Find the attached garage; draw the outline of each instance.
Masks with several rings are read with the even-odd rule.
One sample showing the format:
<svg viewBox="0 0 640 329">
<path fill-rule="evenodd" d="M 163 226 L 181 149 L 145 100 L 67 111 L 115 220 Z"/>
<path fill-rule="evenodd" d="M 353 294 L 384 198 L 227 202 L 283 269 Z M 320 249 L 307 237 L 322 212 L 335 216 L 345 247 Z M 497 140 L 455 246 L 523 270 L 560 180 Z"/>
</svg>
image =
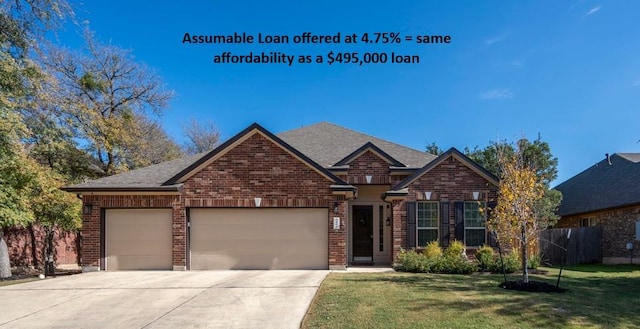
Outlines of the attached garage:
<svg viewBox="0 0 640 329">
<path fill-rule="evenodd" d="M 190 224 L 190 270 L 222 269 L 328 269 L 328 210 L 313 208 L 216 208 L 193 208 L 189 210 Z"/>
<path fill-rule="evenodd" d="M 105 248 L 106 270 L 172 270 L 172 209 L 105 209 Z"/>
</svg>

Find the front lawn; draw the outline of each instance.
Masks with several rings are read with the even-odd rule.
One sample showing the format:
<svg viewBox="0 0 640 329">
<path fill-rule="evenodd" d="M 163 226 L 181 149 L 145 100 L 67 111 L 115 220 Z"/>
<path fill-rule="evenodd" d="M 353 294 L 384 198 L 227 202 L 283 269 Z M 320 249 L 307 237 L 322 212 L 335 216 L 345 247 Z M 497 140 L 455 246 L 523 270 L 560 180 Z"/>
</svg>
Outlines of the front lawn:
<svg viewBox="0 0 640 329">
<path fill-rule="evenodd" d="M 574 267 L 564 269 L 560 286 L 569 289 L 566 293 L 531 293 L 505 290 L 498 287 L 503 275 L 493 274 L 454 275 L 401 273 L 331 273 L 323 283 L 303 322 L 302 328 L 585 328 L 640 328 L 640 266 L 611 266 L 591 265 Z M 545 281 L 555 284 L 558 269 L 544 268 L 549 271 L 547 275 L 532 275 L 531 279 Z M 518 280 L 519 275 L 508 275 L 507 280 Z"/>
</svg>

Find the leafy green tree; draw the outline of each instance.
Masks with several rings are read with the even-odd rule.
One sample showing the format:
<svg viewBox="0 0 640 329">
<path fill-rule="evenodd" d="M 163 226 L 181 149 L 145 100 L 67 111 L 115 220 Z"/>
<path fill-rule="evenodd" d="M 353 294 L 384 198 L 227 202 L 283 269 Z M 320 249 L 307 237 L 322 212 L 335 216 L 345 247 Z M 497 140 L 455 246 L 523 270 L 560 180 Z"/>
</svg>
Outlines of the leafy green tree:
<svg viewBox="0 0 640 329">
<path fill-rule="evenodd" d="M 42 227 L 45 233 L 44 253 L 45 257 L 45 275 L 54 275 L 54 256 L 55 252 L 54 237 L 56 231 L 64 230 L 68 231 L 73 230 L 77 230 L 81 225 L 81 201 L 72 194 L 64 192 L 59 188 L 64 184 L 64 179 L 52 170 L 46 167 L 36 164 L 32 170 L 38 174 L 33 181 L 29 189 L 30 209 L 35 219 Z"/>
<path fill-rule="evenodd" d="M 477 146 L 472 149 L 465 148 L 464 153 L 470 158 L 498 177 L 500 177 L 502 168 L 500 161 L 500 156 L 514 156 L 517 152 L 521 152 L 522 161 L 527 164 L 530 168 L 535 168 L 537 175 L 541 177 L 543 182 L 548 186 L 551 182 L 557 178 L 557 171 L 558 159 L 552 155 L 549 144 L 541 139 L 539 135 L 536 140 L 532 141 L 524 137 L 519 140 L 515 144 L 511 144 L 504 140 L 498 141 L 492 141 L 485 148 L 481 149 Z"/>
<path fill-rule="evenodd" d="M 427 144 L 426 148 L 426 152 L 437 156 L 445 152 L 444 151 L 444 150 L 439 147 L 435 142 L 430 143 L 432 144 Z"/>
<path fill-rule="evenodd" d="M 10 277 L 11 273 L 8 250 L 2 234 L 4 228 L 27 223 L 33 220 L 33 215 L 29 210 L 29 199 L 26 192 L 35 175 L 25 163 L 29 164 L 29 159 L 24 152 L 18 140 L 25 130 L 18 113 L 9 108 L 0 106 L 0 278 Z"/>
<path fill-rule="evenodd" d="M 65 17 L 70 17 L 73 13 L 65 0 L 13 0 L 0 2 L 0 279 L 11 276 L 10 265 L 7 247 L 3 237 L 3 228 L 28 223 L 35 219 L 31 208 L 30 189 L 38 174 L 34 169 L 37 164 L 28 156 L 21 142 L 28 135 L 28 131 L 19 110 L 33 105 L 34 99 L 39 89 L 42 76 L 36 63 L 29 57 L 33 50 L 40 51 L 38 46 L 43 39 L 45 32 L 55 29 Z"/>
</svg>

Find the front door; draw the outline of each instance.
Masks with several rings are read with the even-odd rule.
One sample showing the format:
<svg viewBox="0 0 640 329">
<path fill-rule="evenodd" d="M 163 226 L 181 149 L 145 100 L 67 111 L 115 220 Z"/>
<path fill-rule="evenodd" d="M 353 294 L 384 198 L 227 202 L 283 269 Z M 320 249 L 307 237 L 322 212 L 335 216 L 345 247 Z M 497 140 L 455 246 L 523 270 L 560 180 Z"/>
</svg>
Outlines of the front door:
<svg viewBox="0 0 640 329">
<path fill-rule="evenodd" d="M 371 262 L 373 259 L 373 206 L 364 206 L 354 205 L 352 210 L 353 226 L 353 262 L 364 261 Z"/>
</svg>

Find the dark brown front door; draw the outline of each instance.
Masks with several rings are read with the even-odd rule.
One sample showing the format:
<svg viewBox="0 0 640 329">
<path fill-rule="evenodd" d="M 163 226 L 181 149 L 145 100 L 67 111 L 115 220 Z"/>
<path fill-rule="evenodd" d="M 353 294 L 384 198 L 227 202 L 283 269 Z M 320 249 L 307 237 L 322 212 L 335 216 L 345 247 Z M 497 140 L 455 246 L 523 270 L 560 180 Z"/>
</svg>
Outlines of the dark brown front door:
<svg viewBox="0 0 640 329">
<path fill-rule="evenodd" d="M 373 206 L 360 206 L 354 205 L 352 210 L 353 222 L 353 253 L 354 261 L 372 261 L 373 251 Z"/>
</svg>

